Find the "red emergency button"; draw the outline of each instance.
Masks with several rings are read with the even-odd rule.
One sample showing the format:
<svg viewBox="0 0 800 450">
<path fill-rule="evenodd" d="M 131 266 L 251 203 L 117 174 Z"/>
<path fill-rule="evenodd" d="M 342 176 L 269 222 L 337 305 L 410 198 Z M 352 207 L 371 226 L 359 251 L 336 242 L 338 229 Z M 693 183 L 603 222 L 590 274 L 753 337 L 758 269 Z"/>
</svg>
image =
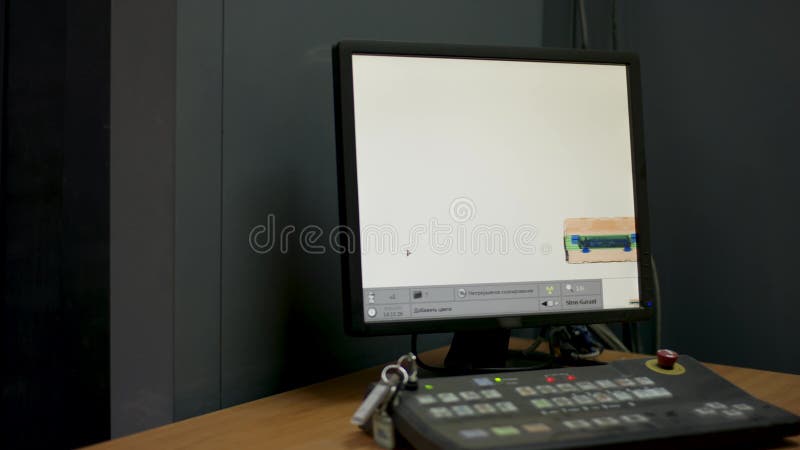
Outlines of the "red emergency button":
<svg viewBox="0 0 800 450">
<path fill-rule="evenodd" d="M 678 354 L 671 350 L 666 349 L 662 349 L 657 351 L 657 363 L 660 368 L 667 370 L 672 370 L 678 358 Z"/>
</svg>

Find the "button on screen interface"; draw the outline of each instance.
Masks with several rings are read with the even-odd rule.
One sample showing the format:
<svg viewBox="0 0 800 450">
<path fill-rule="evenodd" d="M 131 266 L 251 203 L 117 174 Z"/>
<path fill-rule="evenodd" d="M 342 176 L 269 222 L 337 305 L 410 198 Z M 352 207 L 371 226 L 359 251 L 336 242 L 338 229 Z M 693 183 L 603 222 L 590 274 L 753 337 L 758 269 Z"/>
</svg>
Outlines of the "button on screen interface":
<svg viewBox="0 0 800 450">
<path fill-rule="evenodd" d="M 599 64 L 354 54 L 352 58 L 356 154 L 364 318 L 365 322 L 383 322 L 522 315 L 639 307 L 639 295 L 627 67 L 622 64 Z"/>
</svg>

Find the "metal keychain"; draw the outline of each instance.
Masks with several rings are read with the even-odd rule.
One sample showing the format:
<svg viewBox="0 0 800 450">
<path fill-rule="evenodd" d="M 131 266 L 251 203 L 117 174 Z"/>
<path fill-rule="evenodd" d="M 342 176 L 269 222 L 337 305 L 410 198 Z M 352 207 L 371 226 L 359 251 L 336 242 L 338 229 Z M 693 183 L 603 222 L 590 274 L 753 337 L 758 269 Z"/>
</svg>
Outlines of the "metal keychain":
<svg viewBox="0 0 800 450">
<path fill-rule="evenodd" d="M 411 352 L 400 357 L 397 362 L 397 365 L 405 369 L 409 375 L 407 381 L 391 388 L 392 392 L 385 401 L 375 412 L 372 419 L 372 435 L 375 442 L 380 446 L 386 449 L 394 449 L 396 445 L 396 434 L 393 420 L 388 409 L 396 407 L 400 400 L 400 389 L 416 390 L 417 386 L 418 369 L 416 356 Z"/>
<path fill-rule="evenodd" d="M 416 390 L 418 385 L 417 386 L 418 378 L 418 369 L 417 358 L 415 354 L 410 352 L 401 356 L 397 361 L 397 365 L 404 367 L 409 374 L 408 382 L 403 385 L 406 390 Z"/>
<path fill-rule="evenodd" d="M 352 417 L 350 422 L 355 425 L 362 426 L 372 417 L 377 409 L 387 402 L 392 400 L 399 386 L 401 387 L 409 381 L 409 373 L 401 366 L 397 364 L 390 364 L 382 369 L 380 382 L 374 386 Z"/>
<path fill-rule="evenodd" d="M 391 450 L 395 448 L 396 443 L 395 430 L 393 420 L 387 410 L 390 404 L 395 400 L 398 389 L 398 386 L 390 386 L 391 393 L 375 412 L 372 418 L 372 435 L 374 440 L 380 447 Z"/>
</svg>

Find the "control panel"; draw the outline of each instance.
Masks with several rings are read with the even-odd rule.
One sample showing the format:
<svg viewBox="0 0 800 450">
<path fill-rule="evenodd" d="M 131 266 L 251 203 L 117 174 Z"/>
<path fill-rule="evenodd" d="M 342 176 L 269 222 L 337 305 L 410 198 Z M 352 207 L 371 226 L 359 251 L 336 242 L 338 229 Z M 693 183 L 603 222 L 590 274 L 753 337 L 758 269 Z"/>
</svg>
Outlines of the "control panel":
<svg viewBox="0 0 800 450">
<path fill-rule="evenodd" d="M 490 375 L 420 379 L 417 391 L 402 391 L 394 415 L 398 431 L 417 448 L 531 448 L 535 449 L 568 448 L 664 441 L 668 442 L 678 438 L 697 438 L 704 444 L 726 434 L 752 438 L 764 435 L 782 436 L 800 433 L 800 420 L 793 415 L 750 396 L 689 357 L 681 357 L 681 364 L 676 363 L 677 355 L 663 353 L 658 358 L 617 361 L 601 366 L 505 373 Z"/>
</svg>

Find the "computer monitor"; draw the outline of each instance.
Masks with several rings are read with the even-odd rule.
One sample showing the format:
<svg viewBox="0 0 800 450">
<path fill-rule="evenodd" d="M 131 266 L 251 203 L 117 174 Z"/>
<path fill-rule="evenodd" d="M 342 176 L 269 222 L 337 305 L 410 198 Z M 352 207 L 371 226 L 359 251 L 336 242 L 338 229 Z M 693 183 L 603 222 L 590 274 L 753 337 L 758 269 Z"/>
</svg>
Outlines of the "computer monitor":
<svg viewBox="0 0 800 450">
<path fill-rule="evenodd" d="M 343 255 L 344 299 L 346 330 L 354 336 L 499 329 L 562 324 L 582 324 L 649 319 L 654 295 L 651 277 L 645 164 L 642 143 L 638 57 L 630 53 L 354 41 L 340 42 L 333 50 L 336 102 L 339 190 L 341 224 L 352 230 L 353 244 Z"/>
</svg>

